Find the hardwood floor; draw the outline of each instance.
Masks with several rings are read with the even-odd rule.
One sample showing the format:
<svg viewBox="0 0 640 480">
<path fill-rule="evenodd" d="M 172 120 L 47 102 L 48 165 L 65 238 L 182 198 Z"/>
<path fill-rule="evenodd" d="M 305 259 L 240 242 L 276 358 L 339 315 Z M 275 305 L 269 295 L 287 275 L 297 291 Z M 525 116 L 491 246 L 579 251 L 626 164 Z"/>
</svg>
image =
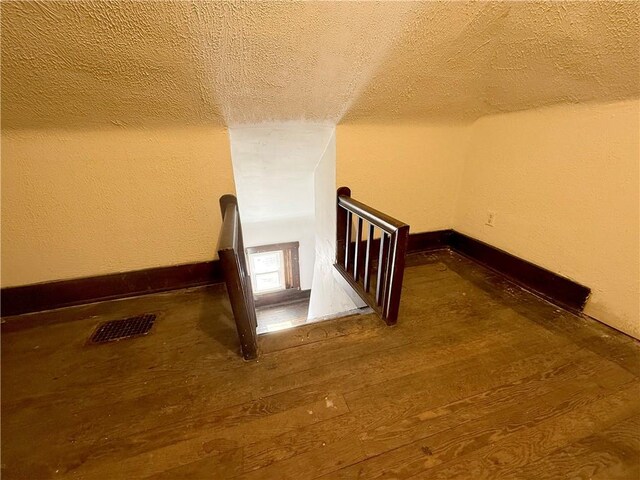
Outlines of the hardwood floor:
<svg viewBox="0 0 640 480">
<path fill-rule="evenodd" d="M 200 288 L 77 307 L 8 319 L 2 326 L 2 479 L 69 479 L 355 479 L 488 479 L 639 479 L 640 472 L 640 352 L 639 343 L 590 319 L 577 318 L 515 287 L 501 277 L 454 254 L 442 252 L 409 257 L 398 326 L 388 328 L 375 315 L 360 315 L 260 336 L 262 354 L 257 362 L 245 362 L 240 358 L 228 300 L 220 287 Z M 86 341 L 99 322 L 145 312 L 160 313 L 150 335 L 107 345 L 86 345 Z"/>
</svg>

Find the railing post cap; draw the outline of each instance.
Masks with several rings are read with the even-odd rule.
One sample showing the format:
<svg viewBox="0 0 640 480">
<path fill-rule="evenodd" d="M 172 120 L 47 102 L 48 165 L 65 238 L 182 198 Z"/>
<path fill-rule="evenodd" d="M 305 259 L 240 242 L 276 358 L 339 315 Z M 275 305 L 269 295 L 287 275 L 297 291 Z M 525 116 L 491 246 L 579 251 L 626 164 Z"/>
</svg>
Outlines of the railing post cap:
<svg viewBox="0 0 640 480">
<path fill-rule="evenodd" d="M 351 190 L 350 188 L 345 186 L 342 186 L 337 189 L 337 195 L 340 196 L 345 196 L 350 197 L 351 195 Z"/>
</svg>

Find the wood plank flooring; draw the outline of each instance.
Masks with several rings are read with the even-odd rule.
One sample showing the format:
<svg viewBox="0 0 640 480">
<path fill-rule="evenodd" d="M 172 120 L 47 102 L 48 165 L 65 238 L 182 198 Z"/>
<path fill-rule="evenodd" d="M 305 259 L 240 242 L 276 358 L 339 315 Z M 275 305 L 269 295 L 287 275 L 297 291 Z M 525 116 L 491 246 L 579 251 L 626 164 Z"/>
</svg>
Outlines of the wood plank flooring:
<svg viewBox="0 0 640 480">
<path fill-rule="evenodd" d="M 388 328 L 375 315 L 358 315 L 260 336 L 261 356 L 256 362 L 244 362 L 240 357 L 230 307 L 223 287 L 200 288 L 82 306 L 5 319 L 2 328 L 2 479 L 471 479 L 640 479 L 640 347 L 638 342 L 592 320 L 567 313 L 510 284 L 507 280 L 453 253 L 443 251 L 409 257 L 398 326 Z M 150 335 L 107 345 L 87 345 L 86 341 L 99 322 L 145 312 L 159 313 Z"/>
</svg>

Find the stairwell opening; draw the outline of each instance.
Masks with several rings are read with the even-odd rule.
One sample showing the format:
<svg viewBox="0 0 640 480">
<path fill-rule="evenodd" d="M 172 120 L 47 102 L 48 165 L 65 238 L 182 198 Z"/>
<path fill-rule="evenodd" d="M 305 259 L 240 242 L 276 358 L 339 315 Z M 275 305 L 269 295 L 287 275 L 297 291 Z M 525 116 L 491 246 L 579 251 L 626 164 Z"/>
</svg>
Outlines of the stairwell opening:
<svg viewBox="0 0 640 480">
<path fill-rule="evenodd" d="M 335 126 L 302 123 L 286 123 L 233 127 L 229 129 L 234 177 L 245 247 L 254 292 L 259 334 L 271 332 L 339 316 L 359 308 L 338 281 L 333 268 L 335 253 L 336 221 L 336 167 Z"/>
</svg>

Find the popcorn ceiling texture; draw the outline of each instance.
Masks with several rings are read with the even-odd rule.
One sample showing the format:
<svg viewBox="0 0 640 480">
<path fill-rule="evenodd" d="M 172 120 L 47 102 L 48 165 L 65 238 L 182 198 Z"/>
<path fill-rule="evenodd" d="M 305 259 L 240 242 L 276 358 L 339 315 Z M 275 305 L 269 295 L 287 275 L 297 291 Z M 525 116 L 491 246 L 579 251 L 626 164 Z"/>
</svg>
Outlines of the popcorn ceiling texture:
<svg viewBox="0 0 640 480">
<path fill-rule="evenodd" d="M 432 2 L 114 2 L 88 1 L 76 2 L 31 1 L 2 3 L 2 126 L 7 128 L 137 126 L 180 124 L 238 125 L 277 121 L 305 120 L 321 123 L 384 122 L 399 120 L 441 121 L 470 121 L 486 114 L 527 109 L 549 104 L 615 100 L 638 96 L 640 88 L 639 2 L 500 2 L 490 3 Z"/>
</svg>

